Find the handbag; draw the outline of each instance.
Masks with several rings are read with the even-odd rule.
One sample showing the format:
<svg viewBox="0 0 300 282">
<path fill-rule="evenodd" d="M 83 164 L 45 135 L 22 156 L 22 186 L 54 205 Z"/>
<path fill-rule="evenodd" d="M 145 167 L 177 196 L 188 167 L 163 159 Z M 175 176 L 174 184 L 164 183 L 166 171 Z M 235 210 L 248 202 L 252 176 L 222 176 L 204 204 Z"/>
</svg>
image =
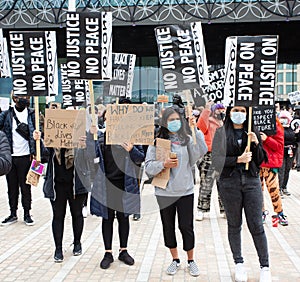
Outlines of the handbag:
<svg viewBox="0 0 300 282">
<path fill-rule="evenodd" d="M 19 120 L 16 115 L 15 111 L 13 109 L 13 116 L 16 121 L 17 125 L 16 132 L 20 135 L 26 140 L 28 141 L 29 139 L 30 134 L 29 133 L 29 128 L 28 124 L 21 122 Z"/>
</svg>

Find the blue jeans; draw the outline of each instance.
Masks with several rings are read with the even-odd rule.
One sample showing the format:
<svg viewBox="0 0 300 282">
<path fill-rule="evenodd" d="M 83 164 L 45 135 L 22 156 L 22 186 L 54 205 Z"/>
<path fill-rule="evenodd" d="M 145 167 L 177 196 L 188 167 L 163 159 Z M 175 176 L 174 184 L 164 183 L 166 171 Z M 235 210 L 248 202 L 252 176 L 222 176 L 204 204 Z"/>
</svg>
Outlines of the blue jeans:
<svg viewBox="0 0 300 282">
<path fill-rule="evenodd" d="M 219 193 L 225 208 L 228 227 L 228 236 L 229 242 L 235 263 L 243 263 L 244 261 L 241 252 L 241 239 L 242 217 L 242 210 L 244 210 L 248 227 L 255 245 L 261 267 L 269 266 L 268 249 L 267 240 L 262 221 L 262 191 L 259 177 L 254 177 L 249 175 L 248 172 L 242 172 L 235 170 L 231 176 L 232 177 L 224 178 L 220 177 L 218 185 Z"/>
</svg>

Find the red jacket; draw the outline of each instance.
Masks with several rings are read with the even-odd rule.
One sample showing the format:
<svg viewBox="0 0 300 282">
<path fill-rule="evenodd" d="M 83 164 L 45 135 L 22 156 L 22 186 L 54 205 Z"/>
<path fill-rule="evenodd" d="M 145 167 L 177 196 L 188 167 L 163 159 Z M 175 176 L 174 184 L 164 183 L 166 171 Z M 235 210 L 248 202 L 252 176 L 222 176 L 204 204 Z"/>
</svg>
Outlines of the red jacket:
<svg viewBox="0 0 300 282">
<path fill-rule="evenodd" d="M 210 116 L 211 112 L 209 109 L 204 109 L 201 113 L 201 114 L 197 122 L 197 128 L 203 132 L 205 139 L 206 144 L 208 148 L 208 152 L 211 152 L 212 148 L 212 142 L 217 128 L 221 127 L 220 126 L 219 122 L 215 118 Z"/>
<path fill-rule="evenodd" d="M 267 163 L 263 162 L 260 167 L 275 168 L 280 168 L 282 165 L 284 153 L 284 130 L 279 120 L 276 117 L 276 134 L 274 135 L 268 136 L 266 140 L 263 143 L 263 147 L 267 153 L 268 158 L 268 162 Z"/>
</svg>

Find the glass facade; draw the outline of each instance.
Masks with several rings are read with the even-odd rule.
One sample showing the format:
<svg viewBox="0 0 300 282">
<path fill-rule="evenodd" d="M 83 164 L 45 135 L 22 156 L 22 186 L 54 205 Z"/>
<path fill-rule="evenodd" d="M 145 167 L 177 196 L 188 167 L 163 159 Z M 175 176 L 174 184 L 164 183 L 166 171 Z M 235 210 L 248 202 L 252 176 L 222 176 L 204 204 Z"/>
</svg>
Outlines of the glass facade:
<svg viewBox="0 0 300 282">
<path fill-rule="evenodd" d="M 281 101 L 287 101 L 288 99 L 288 93 L 300 90 L 300 64 L 278 64 L 277 70 L 276 99 L 276 100 Z"/>
</svg>

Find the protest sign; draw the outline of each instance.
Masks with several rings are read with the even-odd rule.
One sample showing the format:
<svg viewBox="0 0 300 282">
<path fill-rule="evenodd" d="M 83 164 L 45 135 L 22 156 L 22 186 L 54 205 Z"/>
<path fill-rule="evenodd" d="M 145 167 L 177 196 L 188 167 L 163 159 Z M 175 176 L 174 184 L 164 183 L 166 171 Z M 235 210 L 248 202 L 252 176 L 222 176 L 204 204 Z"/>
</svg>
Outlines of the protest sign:
<svg viewBox="0 0 300 282">
<path fill-rule="evenodd" d="M 126 97 L 131 98 L 132 87 L 136 57 L 137 56 L 133 54 L 117 53 L 112 53 L 112 80 L 108 82 L 103 83 L 103 96 Z"/>
<path fill-rule="evenodd" d="M 206 102 L 211 101 L 217 102 L 223 100 L 224 92 L 224 86 L 225 70 L 224 68 L 220 68 L 209 72 L 209 84 L 203 86 L 204 92 L 203 98 L 204 98 Z"/>
<path fill-rule="evenodd" d="M 157 138 L 156 141 L 156 160 L 162 161 L 163 162 L 168 158 L 169 158 L 171 147 L 171 141 L 166 139 Z M 170 169 L 168 168 L 164 168 L 159 174 L 154 177 L 151 183 L 152 185 L 160 188 L 165 189 L 168 183 L 170 176 Z"/>
<path fill-rule="evenodd" d="M 267 135 L 274 135 L 276 132 L 276 114 L 275 107 L 253 107 L 253 113 L 252 111 L 253 117 L 253 124 L 255 125 L 259 132 L 263 132 Z"/>
<path fill-rule="evenodd" d="M 290 126 L 293 131 L 297 131 L 295 130 L 300 129 L 300 119 L 298 118 L 294 118 L 291 122 Z"/>
<path fill-rule="evenodd" d="M 84 110 L 72 110 L 50 109 L 45 109 L 44 134 L 44 142 L 46 147 L 65 148 L 73 148 L 79 146 L 79 138 L 86 135 L 86 114 Z"/>
<path fill-rule="evenodd" d="M 291 104 L 298 104 L 296 103 L 300 102 L 300 91 L 294 91 L 296 92 L 292 92 L 288 93 L 288 97 L 290 101 Z"/>
<path fill-rule="evenodd" d="M 87 105 L 87 99 L 88 85 L 88 81 L 86 80 L 69 80 L 67 76 L 67 68 L 65 64 L 61 64 L 61 81 L 63 100 L 63 105 L 64 107 L 73 106 L 80 106 L 84 104 Z"/>
<path fill-rule="evenodd" d="M 167 95 L 157 95 L 157 102 L 160 103 L 168 103 L 168 99 L 169 100 Z"/>
<path fill-rule="evenodd" d="M 6 98 L 0 97 L 0 109 L 3 111 L 10 109 L 9 108 L 10 99 L 8 98 Z"/>
<path fill-rule="evenodd" d="M 134 144 L 148 145 L 153 144 L 154 136 L 154 105 L 128 104 L 114 104 L 110 105 L 107 105 L 106 114 L 106 144 L 121 144 L 125 142 L 130 142 Z"/>
<path fill-rule="evenodd" d="M 57 95 L 58 91 L 58 70 L 57 61 L 56 36 L 54 31 L 29 31 L 31 32 L 23 31 L 10 31 L 9 36 L 10 40 L 11 60 L 13 83 L 13 90 L 15 95 L 38 96 L 48 96 Z"/>
<path fill-rule="evenodd" d="M 276 69 L 277 60 L 278 36 L 274 35 L 265 35 L 263 36 L 246 36 L 230 37 L 226 39 L 225 64 L 224 104 L 228 106 L 244 106 L 248 107 L 253 106 L 274 106 L 275 102 L 275 91 Z"/>
<path fill-rule="evenodd" d="M 3 31 L 4 30 L 0 29 L 0 77 L 3 78 L 11 77 L 11 73 L 9 59 L 8 51 L 7 42 L 6 38 L 3 37 Z"/>
<path fill-rule="evenodd" d="M 68 12 L 66 22 L 66 61 L 68 79 L 106 80 L 111 80 L 112 76 L 112 12 L 77 12 Z"/>
<path fill-rule="evenodd" d="M 201 22 L 193 22 L 188 24 L 164 26 L 155 28 L 155 32 L 163 78 L 165 91 L 170 92 L 174 92 L 191 89 L 198 88 L 208 84 L 208 72 L 206 56 L 202 32 Z"/>
</svg>

